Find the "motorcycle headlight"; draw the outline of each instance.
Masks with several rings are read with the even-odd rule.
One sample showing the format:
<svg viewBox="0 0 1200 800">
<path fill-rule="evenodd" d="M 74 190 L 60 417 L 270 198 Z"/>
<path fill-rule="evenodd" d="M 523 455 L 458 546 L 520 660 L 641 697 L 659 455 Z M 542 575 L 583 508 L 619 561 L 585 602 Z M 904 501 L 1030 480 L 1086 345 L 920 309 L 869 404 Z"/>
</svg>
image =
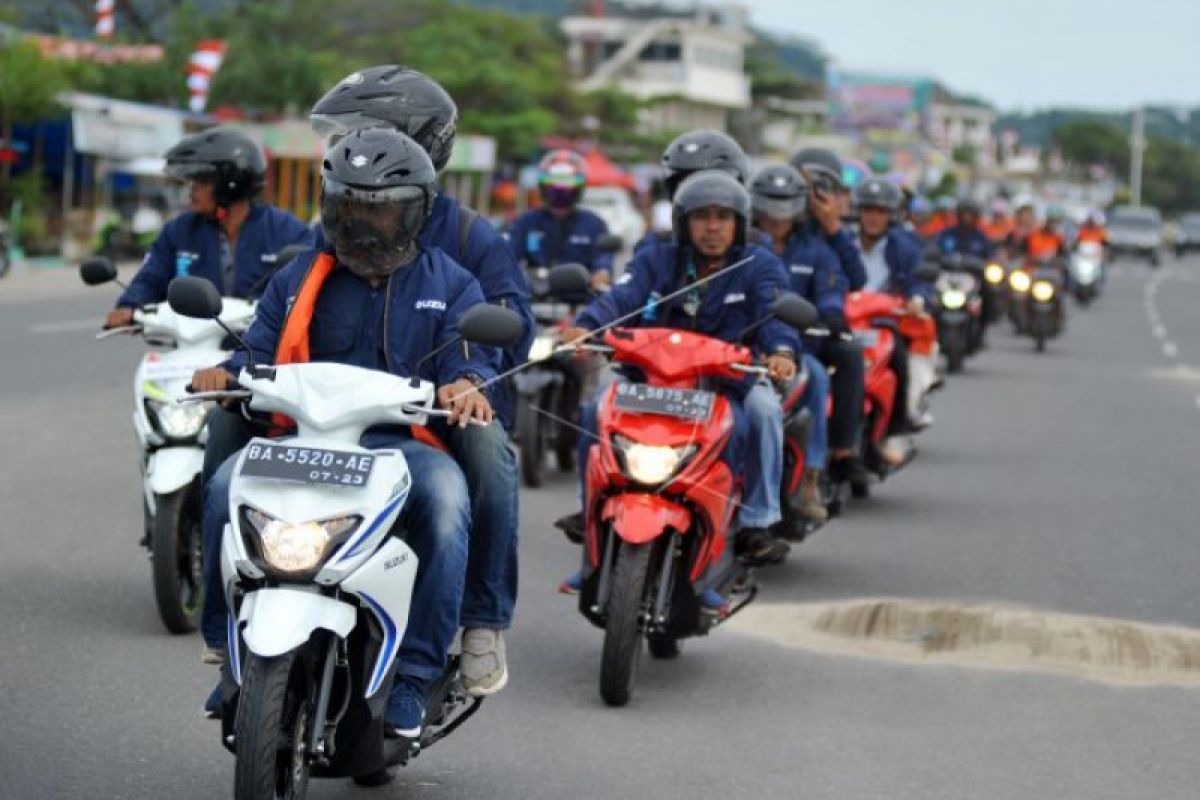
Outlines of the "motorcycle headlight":
<svg viewBox="0 0 1200 800">
<path fill-rule="evenodd" d="M 650 485 L 661 484 L 673 476 L 676 472 L 696 451 L 696 445 L 680 447 L 649 445 L 637 443 L 619 435 L 614 437 L 614 444 L 622 458 L 625 470 L 632 479 L 640 483 Z"/>
<path fill-rule="evenodd" d="M 1033 283 L 1031 293 L 1034 300 L 1041 302 L 1047 302 L 1053 299 L 1055 291 L 1053 284 L 1047 281 L 1038 281 Z"/>
<path fill-rule="evenodd" d="M 1096 262 L 1090 259 L 1085 259 L 1081 258 L 1074 261 L 1074 269 L 1078 278 L 1085 282 L 1091 282 L 1094 278 L 1098 270 L 1098 266 Z"/>
<path fill-rule="evenodd" d="M 966 304 L 967 298 L 966 294 L 960 290 L 956 289 L 947 289 L 941 295 L 941 304 L 946 309 L 953 310 L 960 309 Z"/>
<path fill-rule="evenodd" d="M 1009 284 L 1012 289 L 1017 292 L 1022 293 L 1029 291 L 1032 281 L 1028 274 L 1019 270 L 1013 272 L 1009 279 Z"/>
<path fill-rule="evenodd" d="M 537 336 L 533 342 L 529 354 L 529 362 L 539 362 L 548 359 L 553 353 L 556 343 L 555 338 L 550 336 Z"/>
<path fill-rule="evenodd" d="M 203 402 L 173 403 L 147 398 L 145 402 L 149 413 L 162 433 L 167 437 L 173 439 L 188 439 L 197 436 L 205 424 L 209 415 L 215 404 L 207 401 Z"/>
<path fill-rule="evenodd" d="M 257 536 L 258 551 L 265 565 L 278 572 L 290 575 L 297 575 L 315 570 L 333 548 L 343 542 L 362 520 L 357 516 L 345 516 L 319 521 L 292 523 L 277 519 L 256 509 L 243 507 L 243 517 Z"/>
<path fill-rule="evenodd" d="M 1005 275 L 1005 270 L 1002 265 L 995 263 L 991 263 L 986 266 L 984 273 L 985 280 L 991 284 L 999 284 L 1003 282 Z"/>
</svg>

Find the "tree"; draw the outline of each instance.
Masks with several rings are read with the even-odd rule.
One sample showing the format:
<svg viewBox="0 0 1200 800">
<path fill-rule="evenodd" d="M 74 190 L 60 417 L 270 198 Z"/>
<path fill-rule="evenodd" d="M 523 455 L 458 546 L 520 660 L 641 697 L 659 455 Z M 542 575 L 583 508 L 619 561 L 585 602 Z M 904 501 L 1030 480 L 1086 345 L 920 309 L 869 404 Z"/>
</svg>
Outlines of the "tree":
<svg viewBox="0 0 1200 800">
<path fill-rule="evenodd" d="M 1129 141 L 1127 135 L 1120 129 L 1106 122 L 1087 119 L 1081 119 L 1068 122 L 1055 129 L 1052 135 L 1052 142 L 1061 152 L 1065 160 L 1078 166 L 1103 165 L 1122 175 L 1129 169 Z"/>
<path fill-rule="evenodd" d="M 0 44 L 0 134 L 6 147 L 11 146 L 14 124 L 34 121 L 50 115 L 57 107 L 56 96 L 67 87 L 67 69 L 63 63 L 44 58 L 36 45 L 21 41 Z M 7 209 L 11 198 L 11 165 L 5 163 L 0 170 L 0 207 Z"/>
</svg>

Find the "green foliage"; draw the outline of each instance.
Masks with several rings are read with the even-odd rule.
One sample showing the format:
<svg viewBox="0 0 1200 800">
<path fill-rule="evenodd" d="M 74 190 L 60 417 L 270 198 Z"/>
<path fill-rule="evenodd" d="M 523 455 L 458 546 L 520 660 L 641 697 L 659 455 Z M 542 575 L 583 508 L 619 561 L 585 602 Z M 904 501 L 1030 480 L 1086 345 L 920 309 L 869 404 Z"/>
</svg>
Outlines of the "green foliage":
<svg viewBox="0 0 1200 800">
<path fill-rule="evenodd" d="M 820 96 L 821 92 L 820 84 L 804 77 L 791 66 L 785 62 L 779 45 L 768 39 L 761 39 L 745 50 L 744 68 L 750 81 L 752 96 L 756 98 L 771 96 L 792 99 L 806 99 Z"/>
<path fill-rule="evenodd" d="M 1175 141 L 1159 137 L 1151 137 L 1144 153 L 1143 184 L 1142 196 L 1145 202 L 1154 206 L 1169 214 L 1200 210 L 1200 150 Z"/>
<path fill-rule="evenodd" d="M 1081 119 L 1068 122 L 1053 131 L 1052 140 L 1068 162 L 1082 166 L 1102 164 L 1120 175 L 1128 171 L 1129 155 L 1129 139 L 1124 131 L 1107 122 L 1091 119 Z"/>
<path fill-rule="evenodd" d="M 955 147 L 952 152 L 952 158 L 955 163 L 965 166 L 970 167 L 975 165 L 977 161 L 977 150 L 972 144 L 962 144 Z"/>
<path fill-rule="evenodd" d="M 14 123 L 31 122 L 51 114 L 56 107 L 55 95 L 67 88 L 67 70 L 62 62 L 44 59 L 36 46 L 30 43 L 17 41 L 0 45 L 0 120 L 6 129 Z"/>
<path fill-rule="evenodd" d="M 31 170 L 9 181 L 8 192 L 13 203 L 21 202 L 20 226 L 16 233 L 16 241 L 27 250 L 35 250 L 46 237 L 47 231 L 47 223 L 46 218 L 49 200 L 47 195 L 44 176 L 40 171 Z"/>
</svg>

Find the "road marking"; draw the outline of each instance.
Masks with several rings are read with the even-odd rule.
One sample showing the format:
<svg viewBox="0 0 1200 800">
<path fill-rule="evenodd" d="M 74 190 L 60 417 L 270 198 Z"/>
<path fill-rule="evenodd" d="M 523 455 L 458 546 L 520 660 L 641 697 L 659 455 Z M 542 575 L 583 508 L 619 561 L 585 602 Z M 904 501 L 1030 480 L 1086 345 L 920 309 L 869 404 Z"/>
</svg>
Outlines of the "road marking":
<svg viewBox="0 0 1200 800">
<path fill-rule="evenodd" d="M 1157 338 L 1161 340 L 1166 338 L 1167 334 L 1167 330 L 1163 325 L 1159 324 L 1155 324 L 1153 327 L 1153 335 Z"/>
<path fill-rule="evenodd" d="M 1162 349 L 1164 356 L 1170 359 L 1174 359 L 1178 357 L 1179 351 L 1175 343 L 1170 341 L 1164 341 L 1162 345 Z"/>
<path fill-rule="evenodd" d="M 101 320 L 95 317 L 91 317 L 84 319 L 66 320 L 54 322 L 38 323 L 30 326 L 29 332 L 35 334 L 47 334 L 70 333 L 92 330 L 99 331 L 101 327 Z"/>
</svg>

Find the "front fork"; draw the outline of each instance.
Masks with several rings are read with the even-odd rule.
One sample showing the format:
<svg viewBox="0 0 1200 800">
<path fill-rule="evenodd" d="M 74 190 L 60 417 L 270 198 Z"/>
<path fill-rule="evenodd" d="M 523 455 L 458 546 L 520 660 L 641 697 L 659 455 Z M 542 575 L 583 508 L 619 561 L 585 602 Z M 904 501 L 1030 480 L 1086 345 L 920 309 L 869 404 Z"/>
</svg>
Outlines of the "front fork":
<svg viewBox="0 0 1200 800">
<path fill-rule="evenodd" d="M 655 579 L 654 603 L 645 624 L 648 629 L 663 628 L 667 625 L 670 615 L 670 603 L 673 592 L 677 561 L 682 557 L 682 533 L 672 532 L 652 544 L 657 550 L 651 564 L 659 564 Z M 606 536 L 597 587 L 596 598 L 592 610 L 598 617 L 606 612 L 611 590 L 611 578 L 615 563 L 619 536 L 611 526 L 606 526 Z"/>
</svg>

